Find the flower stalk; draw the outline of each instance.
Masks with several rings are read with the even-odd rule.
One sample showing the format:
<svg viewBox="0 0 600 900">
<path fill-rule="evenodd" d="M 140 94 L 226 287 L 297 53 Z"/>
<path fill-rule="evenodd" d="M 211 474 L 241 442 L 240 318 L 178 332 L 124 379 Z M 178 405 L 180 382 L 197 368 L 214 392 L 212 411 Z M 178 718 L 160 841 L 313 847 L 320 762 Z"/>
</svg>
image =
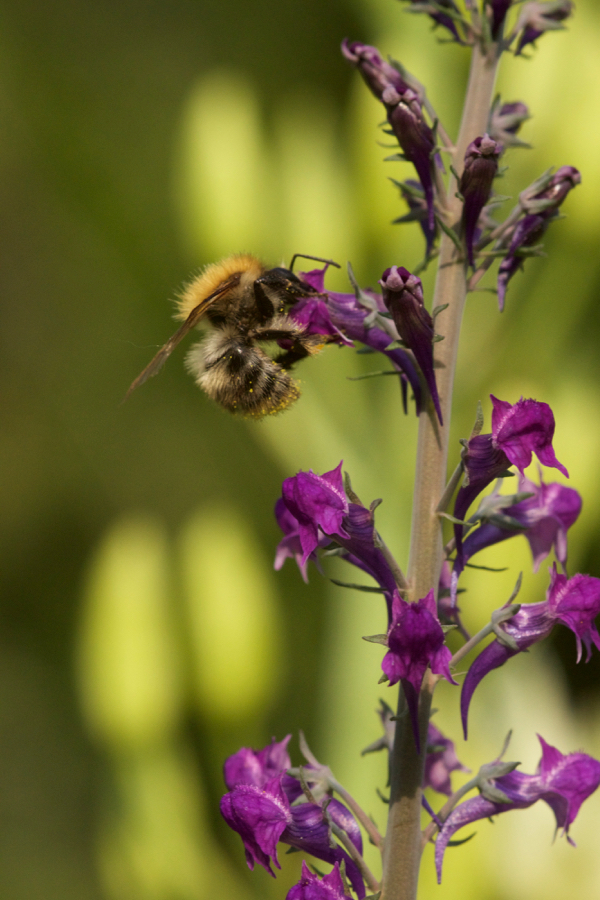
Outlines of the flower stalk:
<svg viewBox="0 0 600 900">
<path fill-rule="evenodd" d="M 451 417 L 452 393 L 462 319 L 467 290 L 467 263 L 459 261 L 457 248 L 450 236 L 444 233 L 441 238 L 439 266 L 432 308 L 448 304 L 435 323 L 445 340 L 435 345 L 436 377 L 444 426 L 439 425 L 430 403 L 420 414 L 408 575 L 410 599 L 424 597 L 431 588 L 437 589 L 443 558 L 442 523 L 436 512 L 446 487 L 449 432 Z M 383 865 L 383 883 L 382 900 L 412 900 L 416 898 L 421 852 L 420 814 L 425 751 L 418 754 L 410 726 L 405 716 L 399 720 L 391 760 L 391 793 Z M 498 44 L 492 43 L 484 50 L 477 42 L 473 48 L 463 114 L 454 159 L 454 169 L 460 177 L 466 149 L 475 138 L 485 132 L 492 102 L 499 55 Z M 424 749 L 432 697 L 436 676 L 431 675 L 424 681 L 419 704 L 419 728 Z M 462 202 L 456 195 L 458 185 L 455 176 L 451 174 L 444 212 L 450 227 L 457 226 L 462 214 Z M 401 689 L 397 716 L 402 715 L 406 704 Z"/>
</svg>

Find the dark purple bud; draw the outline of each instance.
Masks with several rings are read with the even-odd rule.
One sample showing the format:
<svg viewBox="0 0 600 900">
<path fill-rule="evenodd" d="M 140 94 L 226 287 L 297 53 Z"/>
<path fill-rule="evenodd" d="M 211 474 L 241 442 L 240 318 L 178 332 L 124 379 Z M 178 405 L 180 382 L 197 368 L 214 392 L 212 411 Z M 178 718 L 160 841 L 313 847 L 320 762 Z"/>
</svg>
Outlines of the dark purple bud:
<svg viewBox="0 0 600 900">
<path fill-rule="evenodd" d="M 434 209 L 433 173 L 435 144 L 433 132 L 424 119 L 421 102 L 418 95 L 404 80 L 400 74 L 391 64 L 384 61 L 377 50 L 371 46 L 345 40 L 342 45 L 342 53 L 360 72 L 371 91 L 386 107 L 388 121 L 407 160 L 413 163 L 424 191 L 428 209 L 428 225 L 431 230 L 435 226 Z"/>
<path fill-rule="evenodd" d="M 510 280 L 522 265 L 524 259 L 517 253 L 523 248 L 535 246 L 541 239 L 548 225 L 548 219 L 540 215 L 528 214 L 517 225 L 514 232 L 506 256 L 499 265 L 497 284 L 499 311 L 503 312 L 507 287 Z"/>
<path fill-rule="evenodd" d="M 380 294 L 370 290 L 361 290 L 359 299 L 355 293 L 349 294 L 325 291 L 324 284 L 325 268 L 301 274 L 301 278 L 322 295 L 332 327 L 331 335 L 345 336 L 348 342 L 358 341 L 384 354 L 400 374 L 405 413 L 407 406 L 407 385 L 410 385 L 414 395 L 417 414 L 421 412 L 421 386 L 418 373 L 410 354 L 398 347 L 389 348 L 390 344 L 398 336 L 389 319 L 380 323 L 392 327 L 393 335 L 376 324 L 379 313 L 386 311 Z M 300 322 L 306 315 L 304 308 L 304 301 L 300 300 L 289 312 L 294 319 L 297 311 Z"/>
<path fill-rule="evenodd" d="M 402 340 L 414 354 L 428 386 L 439 421 L 443 423 L 433 364 L 433 345 L 434 333 L 432 317 L 424 306 L 422 284 L 421 280 L 409 272 L 406 268 L 394 266 L 385 270 L 379 283 L 382 287 L 384 303 L 392 315 L 395 325 Z"/>
<path fill-rule="evenodd" d="M 459 184 L 459 190 L 464 199 L 463 214 L 463 227 L 469 263 L 474 267 L 474 259 L 473 250 L 479 216 L 490 197 L 493 181 L 497 173 L 498 161 L 503 148 L 487 134 L 472 141 L 465 154 L 464 168 Z"/>
<path fill-rule="evenodd" d="M 533 604 L 523 604 L 518 612 L 501 626 L 517 650 L 497 638 L 485 648 L 473 662 L 466 675 L 461 694 L 461 715 L 466 739 L 468 711 L 474 691 L 483 678 L 492 670 L 500 667 L 518 653 L 526 651 L 534 644 L 548 637 L 556 622 L 560 622 L 572 630 L 576 638 L 578 663 L 582 654 L 582 643 L 586 648 L 588 662 L 590 657 L 592 644 L 600 650 L 600 637 L 593 620 L 600 612 L 600 579 L 579 574 L 570 579 L 558 573 L 555 565 L 551 571 L 551 580 L 545 601 Z"/>
<path fill-rule="evenodd" d="M 545 188 L 528 200 L 530 207 L 537 206 L 533 211 L 547 216 L 552 214 L 560 207 L 570 190 L 581 183 L 581 174 L 574 166 L 562 166 L 553 174 Z M 535 201 L 547 201 L 540 203 Z"/>
<path fill-rule="evenodd" d="M 431 667 L 433 673 L 443 675 L 451 684 L 457 684 L 452 677 L 449 668 L 451 653 L 444 643 L 444 632 L 438 620 L 434 593 L 432 589 L 426 597 L 414 603 L 409 603 L 401 598 L 397 591 L 393 594 L 392 607 L 392 617 L 387 637 L 388 651 L 382 661 L 382 670 L 388 678 L 391 687 L 401 680 L 411 718 L 416 746 L 420 753 L 420 742 L 418 728 L 418 701 L 421 685 L 427 668 Z"/>
<path fill-rule="evenodd" d="M 342 52 L 346 59 L 357 68 L 369 88 L 378 100 L 382 100 L 383 91 L 390 86 L 400 93 L 408 89 L 408 85 L 402 78 L 399 72 L 389 63 L 382 58 L 376 48 L 359 42 L 351 42 L 346 38 L 341 45 Z"/>
<path fill-rule="evenodd" d="M 542 757 L 535 774 L 530 775 L 515 771 L 490 780 L 492 786 L 506 798 L 505 802 L 493 801 L 482 794 L 460 803 L 448 816 L 436 840 L 435 857 L 438 881 L 441 881 L 442 864 L 445 850 L 454 834 L 465 825 L 511 810 L 528 808 L 540 799 L 546 802 L 554 813 L 557 826 L 572 844 L 568 831 L 582 804 L 600 786 L 600 762 L 582 752 L 565 755 L 547 743 L 538 735 L 542 748 Z"/>
<path fill-rule="evenodd" d="M 495 104 L 492 110 L 490 121 L 489 133 L 491 137 L 505 148 L 512 146 L 527 146 L 516 137 L 523 123 L 530 118 L 528 107 L 520 101 L 501 105 Z"/>
<path fill-rule="evenodd" d="M 393 181 L 400 191 L 409 208 L 409 213 L 394 220 L 394 224 L 409 222 L 418 221 L 426 241 L 426 255 L 430 256 L 438 230 L 436 225 L 432 230 L 429 226 L 429 213 L 423 190 L 419 181 L 408 179 L 404 182 Z"/>
<path fill-rule="evenodd" d="M 491 28 L 492 38 L 496 41 L 499 39 L 506 14 L 512 4 L 512 0 L 487 0 L 487 5 L 491 12 Z"/>
<path fill-rule="evenodd" d="M 286 900 L 347 900 L 348 895 L 344 891 L 344 886 L 337 861 L 331 872 L 321 878 L 311 873 L 306 863 L 303 860 L 301 881 L 288 892 Z"/>
<path fill-rule="evenodd" d="M 458 32 L 456 22 L 454 18 L 442 11 L 446 9 L 452 12 L 458 14 L 459 10 L 454 1 L 455 0 L 439 0 L 434 4 L 425 0 L 412 0 L 410 8 L 410 12 L 417 12 L 427 14 L 437 26 L 443 27 L 447 29 L 458 43 L 464 43 Z"/>
<path fill-rule="evenodd" d="M 508 282 L 522 265 L 523 260 L 518 252 L 524 248 L 535 246 L 541 239 L 551 221 L 556 217 L 558 209 L 572 188 L 581 183 L 581 175 L 575 167 L 563 166 L 552 175 L 543 189 L 529 196 L 523 195 L 523 204 L 528 212 L 516 226 L 510 241 L 507 254 L 500 264 L 497 282 L 499 309 L 503 310 Z"/>
<path fill-rule="evenodd" d="M 427 747 L 423 785 L 424 788 L 429 787 L 440 793 L 451 796 L 452 790 L 450 776 L 453 771 L 461 771 L 466 772 L 471 771 L 458 761 L 455 749 L 454 742 L 445 736 L 431 721 L 428 728 Z"/>
<path fill-rule="evenodd" d="M 536 41 L 547 30 L 559 30 L 565 27 L 561 24 L 573 13 L 573 3 L 569 0 L 549 0 L 549 2 L 538 2 L 529 2 L 524 5 L 517 23 L 516 30 L 521 32 L 516 51 L 517 56 L 521 53 L 524 47 Z"/>
<path fill-rule="evenodd" d="M 433 174 L 435 144 L 433 132 L 424 119 L 421 103 L 417 94 L 409 88 L 401 94 L 392 86 L 384 91 L 382 98 L 387 110 L 388 121 L 407 160 L 413 163 L 424 191 L 428 209 L 428 227 L 433 230 L 435 226 Z"/>
</svg>

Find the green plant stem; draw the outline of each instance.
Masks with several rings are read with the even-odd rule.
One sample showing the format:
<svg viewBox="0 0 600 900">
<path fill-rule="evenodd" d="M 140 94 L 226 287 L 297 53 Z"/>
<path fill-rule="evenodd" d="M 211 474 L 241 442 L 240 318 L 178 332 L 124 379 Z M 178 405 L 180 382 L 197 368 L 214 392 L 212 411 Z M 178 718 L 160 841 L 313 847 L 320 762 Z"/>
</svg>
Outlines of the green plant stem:
<svg viewBox="0 0 600 900">
<path fill-rule="evenodd" d="M 436 329 L 445 336 L 445 340 L 435 345 L 437 364 L 436 377 L 444 423 L 440 428 L 430 403 L 420 416 L 409 565 L 408 570 L 409 597 L 413 600 L 424 598 L 430 589 L 437 590 L 443 556 L 442 527 L 436 511 L 446 485 L 448 446 L 453 384 L 466 291 L 467 269 L 465 262 L 457 262 L 457 248 L 445 233 L 440 244 L 440 260 L 432 308 L 448 303 L 436 321 Z M 408 715 L 399 720 L 391 760 L 391 794 L 383 861 L 383 887 L 381 900 L 416 900 L 421 852 L 421 790 L 426 748 L 426 738 L 433 690 L 436 678 L 430 674 L 424 680 L 419 707 L 419 728 L 421 736 L 421 752 L 417 753 Z M 492 44 L 485 53 L 476 45 L 473 52 L 462 120 L 453 165 L 459 176 L 463 167 L 465 151 L 470 142 L 485 132 L 492 100 L 498 59 L 498 45 Z M 463 204 L 456 196 L 457 180 L 451 175 L 445 220 L 452 226 L 459 226 Z M 405 702 L 401 689 L 397 715 L 402 715 Z"/>
</svg>

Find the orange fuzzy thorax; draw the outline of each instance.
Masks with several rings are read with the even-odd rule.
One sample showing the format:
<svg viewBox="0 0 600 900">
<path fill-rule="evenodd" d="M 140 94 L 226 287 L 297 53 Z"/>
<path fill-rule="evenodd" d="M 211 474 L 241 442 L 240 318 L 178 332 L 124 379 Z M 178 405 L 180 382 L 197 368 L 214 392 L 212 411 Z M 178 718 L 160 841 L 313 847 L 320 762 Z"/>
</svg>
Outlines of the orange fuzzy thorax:
<svg viewBox="0 0 600 900">
<path fill-rule="evenodd" d="M 194 279 L 188 284 L 183 292 L 178 298 L 176 318 L 184 321 L 194 308 L 203 300 L 216 291 L 219 286 L 237 273 L 242 273 L 240 284 L 243 287 L 252 283 L 266 271 L 265 266 L 254 256 L 247 254 L 238 254 L 209 265 Z"/>
</svg>

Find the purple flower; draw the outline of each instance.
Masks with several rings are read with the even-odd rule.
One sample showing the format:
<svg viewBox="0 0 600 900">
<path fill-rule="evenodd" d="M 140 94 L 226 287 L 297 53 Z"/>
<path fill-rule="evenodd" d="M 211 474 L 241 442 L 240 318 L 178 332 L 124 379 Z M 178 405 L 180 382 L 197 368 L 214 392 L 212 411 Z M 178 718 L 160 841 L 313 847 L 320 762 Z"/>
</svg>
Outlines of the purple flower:
<svg viewBox="0 0 600 900">
<path fill-rule="evenodd" d="M 535 774 L 530 775 L 515 771 L 490 780 L 492 789 L 503 794 L 506 800 L 490 799 L 483 794 L 465 801 L 457 806 L 446 819 L 436 841 L 435 858 L 438 878 L 440 882 L 444 852 L 453 835 L 462 827 L 473 822 L 514 809 L 526 809 L 540 799 L 547 803 L 555 815 L 556 825 L 572 844 L 568 831 L 583 802 L 596 790 L 600 783 L 600 762 L 582 752 L 565 755 L 547 743 L 538 735 L 542 749 L 542 756 Z"/>
<path fill-rule="evenodd" d="M 313 875 L 303 860 L 301 881 L 288 892 L 286 900 L 343 900 L 349 896 L 345 893 L 338 863 L 336 863 L 332 871 L 321 879 L 318 875 Z"/>
<path fill-rule="evenodd" d="M 428 386 L 440 424 L 443 422 L 434 370 L 433 351 L 434 330 L 432 317 L 424 306 L 422 284 L 421 280 L 409 272 L 406 268 L 394 266 L 385 270 L 379 283 L 383 289 L 383 300 L 392 316 L 401 338 L 414 354 Z"/>
<path fill-rule="evenodd" d="M 487 134 L 475 139 L 468 147 L 465 154 L 463 172 L 459 184 L 459 190 L 464 199 L 463 214 L 462 220 L 469 263 L 474 267 L 474 246 L 479 216 L 490 197 L 493 181 L 497 173 L 498 161 L 503 148 Z"/>
<path fill-rule="evenodd" d="M 303 574 L 308 559 L 316 560 L 315 550 L 319 546 L 325 546 L 333 540 L 345 551 L 343 559 L 368 573 L 383 589 L 389 612 L 391 608 L 391 596 L 396 587 L 394 576 L 380 548 L 376 543 L 374 521 L 374 504 L 370 509 L 347 499 L 343 484 L 340 463 L 337 468 L 321 476 L 311 472 L 301 472 L 283 482 L 282 497 L 276 506 L 276 516 L 286 535 L 278 547 L 275 566 L 279 569 L 287 557 L 295 558 Z"/>
<path fill-rule="evenodd" d="M 410 603 L 402 599 L 397 591 L 393 594 L 390 624 L 387 635 L 388 651 L 382 661 L 382 669 L 392 686 L 401 680 L 411 718 L 416 746 L 420 747 L 418 728 L 418 698 L 423 678 L 429 666 L 434 674 L 442 674 L 451 684 L 456 684 L 450 673 L 449 664 L 452 654 L 444 643 L 444 633 L 437 617 L 436 604 L 433 589 L 426 596 L 415 603 Z"/>
<path fill-rule="evenodd" d="M 423 787 L 429 787 L 440 793 L 451 796 L 452 790 L 450 776 L 453 771 L 461 771 L 466 772 L 471 771 L 458 761 L 453 741 L 443 735 L 431 721 L 428 728 L 427 745 L 427 754 L 425 764 Z"/>
<path fill-rule="evenodd" d="M 572 14 L 574 4 L 569 0 L 549 0 L 549 2 L 538 2 L 534 0 L 525 4 L 517 21 L 516 31 L 521 33 L 515 54 L 520 55 L 525 46 L 536 41 L 546 30 L 559 30 L 563 28 L 562 22 Z"/>
<path fill-rule="evenodd" d="M 366 83 L 376 97 L 385 105 L 389 124 L 407 160 L 413 163 L 424 191 L 428 209 L 428 224 L 430 229 L 434 228 L 435 221 L 434 212 L 433 170 L 435 150 L 435 141 L 433 131 L 425 122 L 420 97 L 402 78 L 395 68 L 382 60 L 376 48 L 357 42 L 350 43 L 346 40 L 342 45 L 342 52 L 347 59 L 358 68 Z"/>
<path fill-rule="evenodd" d="M 487 4 L 492 14 L 491 23 L 491 29 L 492 37 L 496 42 L 499 38 L 501 33 L 501 29 L 505 19 L 506 14 L 512 3 L 512 0 L 487 0 Z"/>
<path fill-rule="evenodd" d="M 392 179 L 393 183 L 398 187 L 409 208 L 409 213 L 394 220 L 392 224 L 397 224 L 418 221 L 426 241 L 426 256 L 430 256 L 438 231 L 437 226 L 429 228 L 429 214 L 423 190 L 419 181 L 412 179 L 407 179 L 404 183 Z"/>
<path fill-rule="evenodd" d="M 545 601 L 533 604 L 523 604 L 518 612 L 502 626 L 513 646 L 508 645 L 497 638 L 480 653 L 468 670 L 461 692 L 461 713 L 465 738 L 467 734 L 467 720 L 470 703 L 476 687 L 489 672 L 504 665 L 507 660 L 519 653 L 527 650 L 534 644 L 548 637 L 556 622 L 560 622 L 572 630 L 576 638 L 578 663 L 581 659 L 583 644 L 586 649 L 586 661 L 590 660 L 592 644 L 600 650 L 600 637 L 593 619 L 600 613 L 600 579 L 579 574 L 570 579 L 558 573 L 555 564 L 551 572 L 551 580 Z"/>
<path fill-rule="evenodd" d="M 524 248 L 532 247 L 540 241 L 548 226 L 557 216 L 559 208 L 571 189 L 581 183 L 581 175 L 575 167 L 563 166 L 552 176 L 544 189 L 527 198 L 526 204 L 529 211 L 518 223 L 513 231 L 507 253 L 499 267 L 497 284 L 499 309 L 503 311 L 508 282 L 523 264 L 523 258 L 519 252 Z"/>
<path fill-rule="evenodd" d="M 407 405 L 407 383 L 412 387 L 418 415 L 421 408 L 421 387 L 418 373 L 411 355 L 401 348 L 395 347 L 388 349 L 398 336 L 390 320 L 381 319 L 380 314 L 386 312 L 381 295 L 373 291 L 363 290 L 350 294 L 326 291 L 324 286 L 326 268 L 300 274 L 303 280 L 321 294 L 321 299 L 302 299 L 291 308 L 290 316 L 316 333 L 325 334 L 338 343 L 350 344 L 354 341 L 358 341 L 385 355 L 400 375 L 405 413 Z M 392 332 L 384 330 L 381 326 L 387 326 Z"/>
<path fill-rule="evenodd" d="M 567 469 L 556 459 L 552 445 L 555 426 L 553 412 L 548 404 L 530 399 L 521 398 L 515 405 L 499 400 L 491 395 L 493 406 L 491 434 L 471 437 L 466 443 L 463 453 L 463 460 L 466 472 L 466 482 L 458 491 L 454 508 L 454 517 L 464 520 L 468 509 L 476 496 L 513 464 L 523 473 L 524 469 L 531 463 L 534 452 L 543 465 L 557 468 L 568 477 Z M 457 549 L 457 559 L 462 570 L 464 566 L 462 538 L 463 525 L 455 525 L 454 529 Z"/>
<path fill-rule="evenodd" d="M 303 794 L 300 782 L 286 773 L 289 763 L 286 747 L 289 737 L 258 752 L 244 748 L 225 762 L 226 783 L 230 791 L 221 799 L 221 811 L 226 823 L 242 837 L 249 869 L 258 862 L 273 876 L 272 864 L 279 868 L 276 845 L 280 841 L 332 864 L 344 860 L 348 877 L 359 898 L 365 897 L 364 885 L 358 869 L 348 854 L 337 844 L 332 845 L 327 817 L 343 829 L 358 851 L 362 854 L 362 841 L 359 827 L 350 812 L 338 801 L 327 797 L 327 816 L 320 803 L 300 802 L 293 805 Z"/>
<path fill-rule="evenodd" d="M 335 469 L 318 476 L 311 471 L 301 473 L 284 481 L 282 489 L 283 502 L 288 511 L 294 516 L 298 523 L 298 535 L 303 553 L 302 562 L 304 563 L 319 545 L 319 529 L 326 535 L 338 534 L 345 538 L 349 537 L 342 524 L 344 517 L 349 513 L 349 504 L 344 490 L 342 474 L 342 462 Z"/>
<path fill-rule="evenodd" d="M 512 146 L 528 146 L 516 137 L 522 125 L 530 116 L 528 107 L 520 101 L 504 104 L 500 107 L 499 97 L 498 102 L 494 104 L 491 112 L 489 133 L 491 137 L 505 148 Z"/>
<path fill-rule="evenodd" d="M 553 548 L 560 563 L 565 568 L 567 560 L 567 532 L 577 519 L 583 505 L 578 491 L 555 482 L 546 485 L 542 480 L 539 486 L 521 475 L 519 482 L 519 493 L 531 493 L 530 497 L 508 506 L 504 503 L 484 519 L 478 528 L 470 532 L 463 543 L 463 553 L 465 562 L 481 550 L 518 534 L 523 534 L 529 542 L 533 558 L 533 570 L 538 571 L 540 565 Z M 494 492 L 487 500 L 486 506 L 494 510 L 494 496 L 502 503 L 503 498 Z"/>
<path fill-rule="evenodd" d="M 513 405 L 506 401 L 502 401 L 491 395 L 493 407 L 492 418 L 492 439 L 494 446 L 502 450 L 506 455 L 511 464 L 516 466 L 522 474 L 524 469 L 531 464 L 533 452 L 541 463 L 547 466 L 557 468 L 568 478 L 568 473 L 565 467 L 557 460 L 552 445 L 555 426 L 554 417 L 550 406 L 545 403 L 523 398 Z"/>
</svg>

